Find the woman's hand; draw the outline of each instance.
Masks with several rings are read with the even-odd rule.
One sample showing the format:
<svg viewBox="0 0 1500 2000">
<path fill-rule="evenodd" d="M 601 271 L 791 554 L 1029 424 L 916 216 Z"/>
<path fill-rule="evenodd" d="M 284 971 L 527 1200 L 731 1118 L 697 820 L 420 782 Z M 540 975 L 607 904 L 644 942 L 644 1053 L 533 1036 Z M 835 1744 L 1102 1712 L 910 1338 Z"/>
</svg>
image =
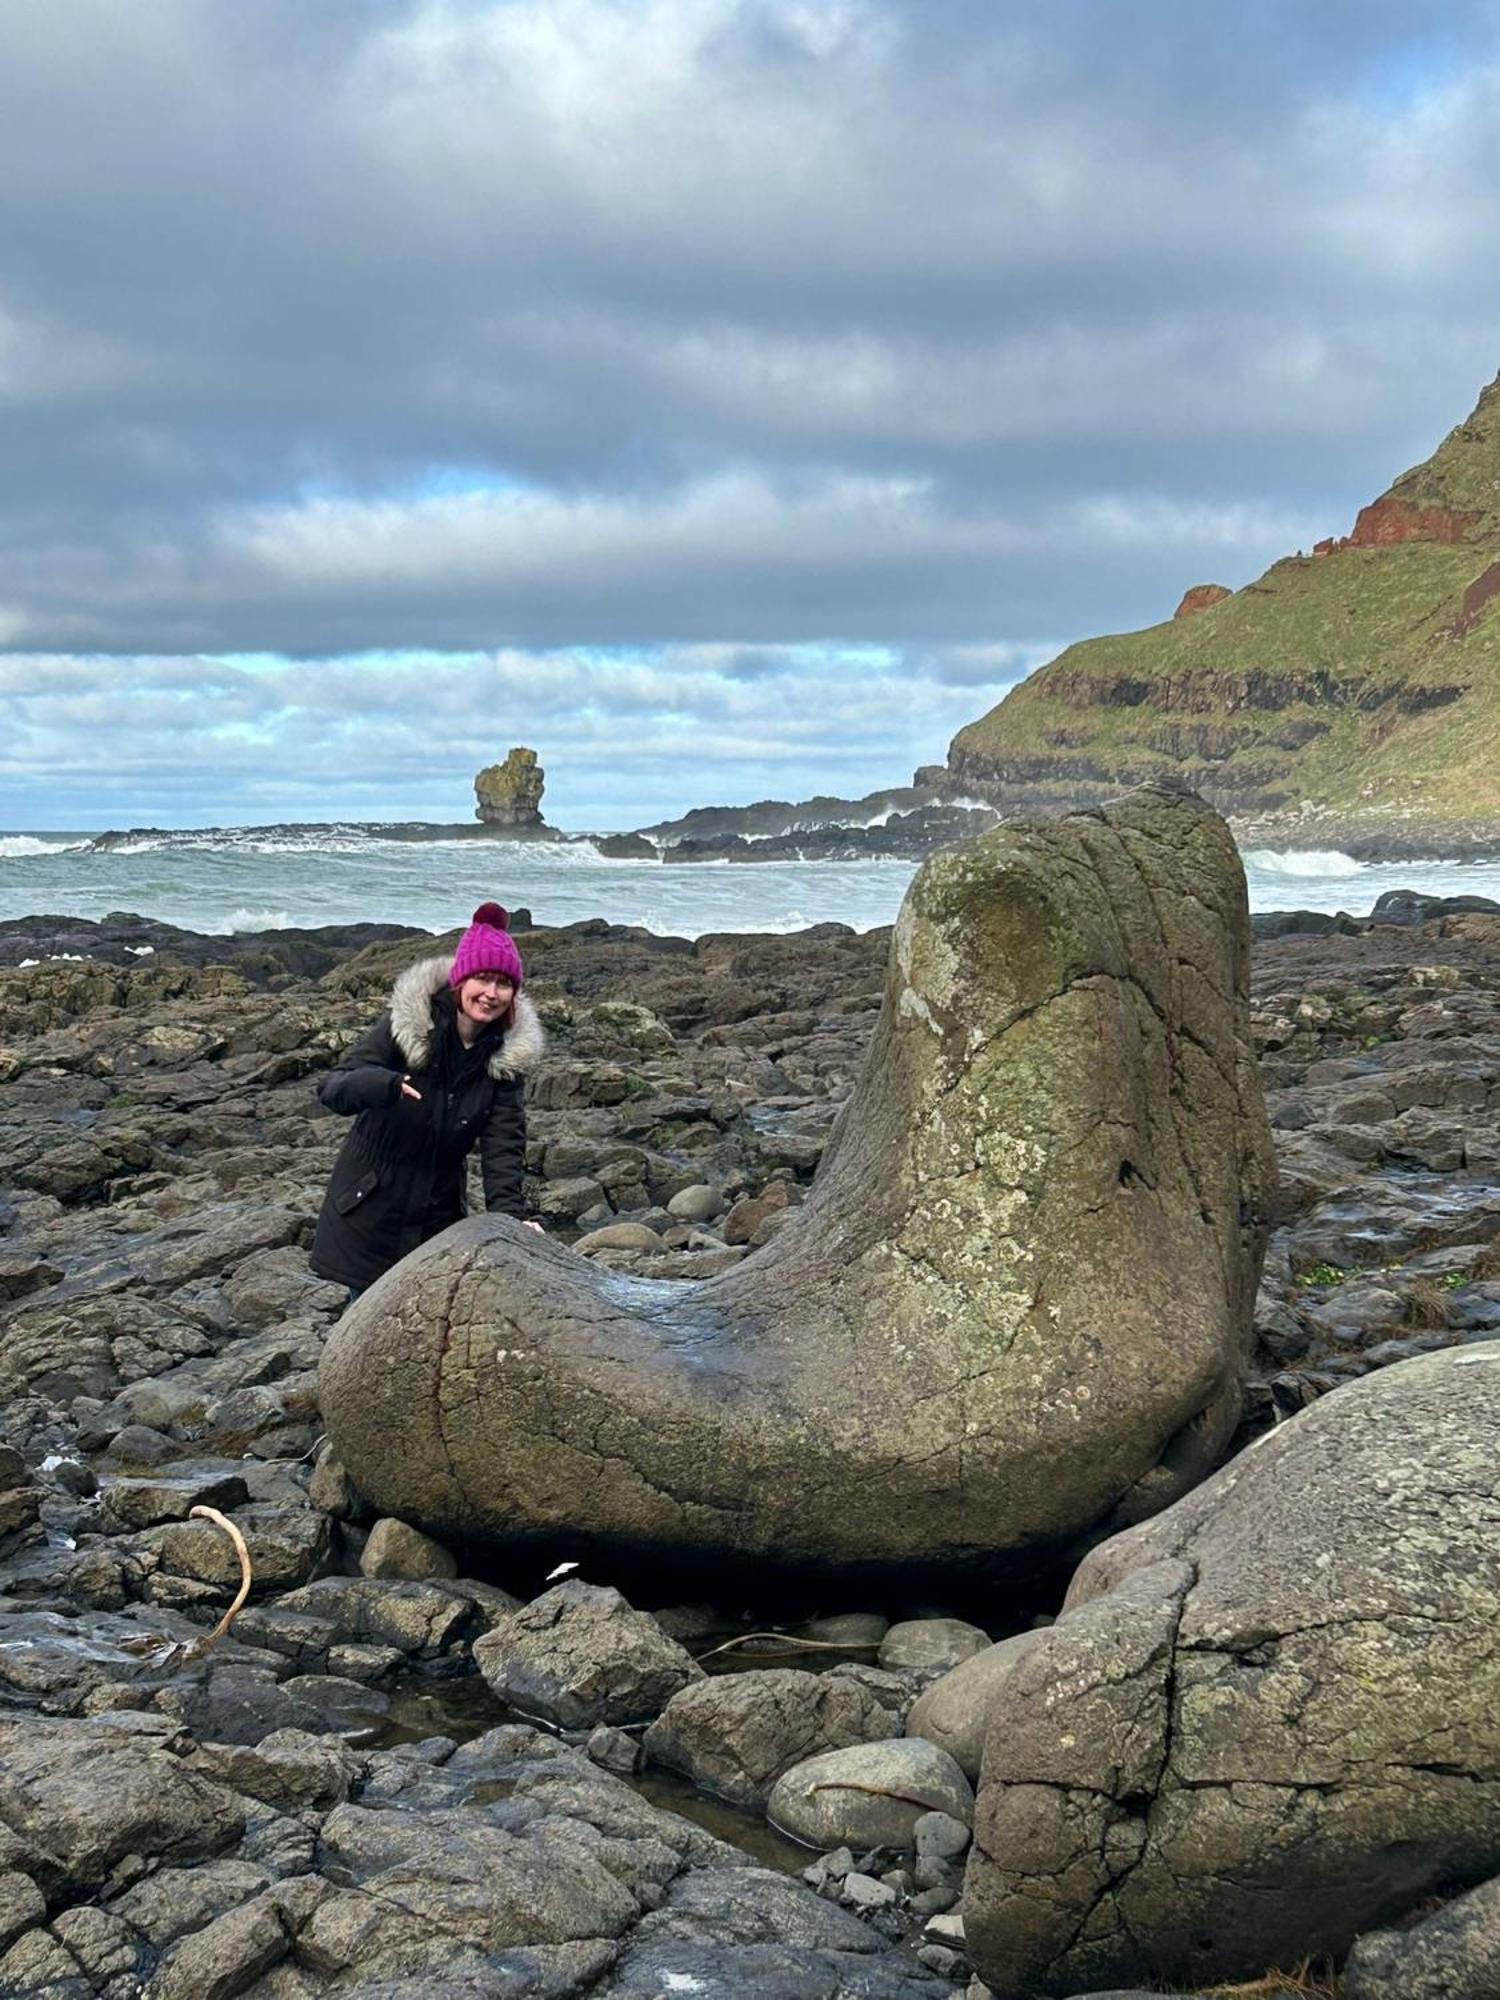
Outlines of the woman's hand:
<svg viewBox="0 0 1500 2000">
<path fill-rule="evenodd" d="M 523 1218 L 523 1226 L 538 1233 L 546 1234 L 543 1226 L 539 1221 L 529 1218 Z"/>
<path fill-rule="evenodd" d="M 401 1081 L 399 1095 L 417 1101 L 421 1101 L 421 1093 L 412 1084 L 409 1076 L 404 1076 Z"/>
</svg>

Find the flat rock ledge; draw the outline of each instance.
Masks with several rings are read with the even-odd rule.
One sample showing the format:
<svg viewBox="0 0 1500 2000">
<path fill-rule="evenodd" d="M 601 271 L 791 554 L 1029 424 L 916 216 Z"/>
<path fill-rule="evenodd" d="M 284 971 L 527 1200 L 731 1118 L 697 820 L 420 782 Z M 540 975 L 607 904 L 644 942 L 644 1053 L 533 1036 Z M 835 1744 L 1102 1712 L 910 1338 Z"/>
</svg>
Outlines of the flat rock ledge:
<svg viewBox="0 0 1500 2000">
<path fill-rule="evenodd" d="M 1432 1895 L 1492 1877 L 1500 1865 L 1500 1493 L 1494 1442 L 1500 1422 L 1500 1342 L 1415 1358 L 1341 1389 L 1262 1439 L 1170 1511 L 1096 1549 L 1077 1571 L 1063 1615 L 1013 1668 L 989 1723 L 964 1900 L 970 1956 L 998 2000 L 1022 2000 L 1139 1984 L 1184 1986 L 1245 1978 L 1316 1955 L 1342 1956 L 1357 1934 L 1409 1914 Z"/>
<path fill-rule="evenodd" d="M 618 1275 L 498 1217 L 462 1223 L 393 1270 L 344 1317 L 323 1356 L 319 1399 L 341 1460 L 378 1509 L 432 1531 L 507 1542 L 850 1568 L 1011 1569 L 1040 1562 L 1085 1534 L 1142 1519 L 1193 1486 L 1219 1459 L 1236 1421 L 1274 1165 L 1249 1036 L 1244 875 L 1223 821 L 1192 796 L 1147 788 L 1099 811 L 1001 828 L 930 859 L 911 886 L 894 933 L 881 1014 L 864 1070 L 837 1124 L 810 1197 L 753 1257 L 694 1287 Z"/>
</svg>

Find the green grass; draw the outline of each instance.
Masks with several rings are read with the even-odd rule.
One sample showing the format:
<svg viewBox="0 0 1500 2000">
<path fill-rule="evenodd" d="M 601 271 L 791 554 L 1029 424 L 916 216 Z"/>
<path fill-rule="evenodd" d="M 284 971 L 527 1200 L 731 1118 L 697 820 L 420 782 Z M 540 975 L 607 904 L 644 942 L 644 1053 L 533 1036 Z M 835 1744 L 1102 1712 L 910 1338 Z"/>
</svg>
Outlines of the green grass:
<svg viewBox="0 0 1500 2000">
<path fill-rule="evenodd" d="M 1482 520 L 1480 538 L 1455 545 L 1420 541 L 1283 558 L 1255 582 L 1206 610 L 1135 632 L 1098 637 L 1072 646 L 954 738 L 953 751 L 1000 764 L 1039 759 L 1058 768 L 1033 780 L 1040 795 L 1064 795 L 1079 783 L 1065 764 L 1083 757 L 1108 780 L 1193 769 L 1209 796 L 1231 806 L 1250 769 L 1264 769 L 1271 787 L 1336 809 L 1439 819 L 1500 815 L 1500 594 L 1489 600 L 1466 631 L 1457 630 L 1465 589 L 1500 558 L 1500 387 L 1498 382 L 1426 464 L 1403 476 L 1390 491 L 1417 506 L 1442 506 Z M 1255 676 L 1301 683 L 1322 675 L 1351 699 L 1312 697 L 1272 707 L 1251 707 Z M 1380 688 L 1402 693 L 1458 686 L 1466 691 L 1445 705 L 1402 714 L 1399 699 L 1368 707 L 1359 699 Z M 1229 756 L 1212 759 L 1162 743 L 1163 733 L 1202 725 L 1222 731 Z M 1274 735 L 1288 723 L 1326 723 L 1326 732 L 1301 745 L 1276 746 Z M 1105 691 L 1122 681 L 1144 682 L 1151 693 L 1134 707 L 1108 701 Z"/>
</svg>

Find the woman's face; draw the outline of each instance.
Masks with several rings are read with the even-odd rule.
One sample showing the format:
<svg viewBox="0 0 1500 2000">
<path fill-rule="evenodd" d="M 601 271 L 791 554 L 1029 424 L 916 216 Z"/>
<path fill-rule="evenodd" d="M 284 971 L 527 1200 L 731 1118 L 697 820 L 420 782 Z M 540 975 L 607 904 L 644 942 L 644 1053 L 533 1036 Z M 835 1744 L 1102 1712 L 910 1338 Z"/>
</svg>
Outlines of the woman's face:
<svg viewBox="0 0 1500 2000">
<path fill-rule="evenodd" d="M 487 1027 L 502 1019 L 508 1012 L 515 994 L 515 983 L 506 975 L 498 973 L 480 973 L 464 978 L 458 990 L 459 1012 L 482 1027 Z"/>
</svg>

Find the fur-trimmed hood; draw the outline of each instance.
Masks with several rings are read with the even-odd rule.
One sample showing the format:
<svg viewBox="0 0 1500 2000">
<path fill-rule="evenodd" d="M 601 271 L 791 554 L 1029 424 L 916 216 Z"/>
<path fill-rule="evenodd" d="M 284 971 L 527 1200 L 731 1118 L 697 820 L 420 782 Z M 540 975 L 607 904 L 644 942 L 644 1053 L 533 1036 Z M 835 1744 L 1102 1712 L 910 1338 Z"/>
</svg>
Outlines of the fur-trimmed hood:
<svg viewBox="0 0 1500 2000">
<path fill-rule="evenodd" d="M 412 1069 L 425 1068 L 430 1058 L 435 1018 L 435 1003 L 439 994 L 448 990 L 452 955 L 421 960 L 400 974 L 393 985 L 389 1010 L 393 1037 Z M 523 990 L 515 996 L 512 1022 L 487 1065 L 490 1076 L 501 1081 L 523 1074 L 535 1066 L 545 1048 L 545 1036 L 535 1007 Z"/>
</svg>

